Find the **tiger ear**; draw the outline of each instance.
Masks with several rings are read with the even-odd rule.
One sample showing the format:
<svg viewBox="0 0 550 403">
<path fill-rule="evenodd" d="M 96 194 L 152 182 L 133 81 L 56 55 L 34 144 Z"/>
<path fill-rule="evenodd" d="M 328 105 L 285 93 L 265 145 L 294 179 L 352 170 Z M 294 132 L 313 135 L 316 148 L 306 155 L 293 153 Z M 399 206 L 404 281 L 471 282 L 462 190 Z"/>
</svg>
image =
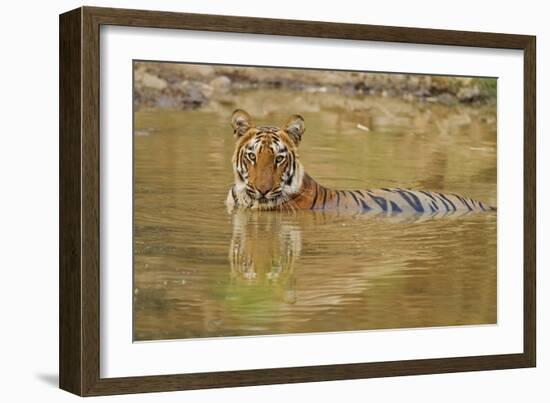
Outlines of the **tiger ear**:
<svg viewBox="0 0 550 403">
<path fill-rule="evenodd" d="M 233 112 L 231 120 L 231 124 L 233 128 L 235 136 L 239 137 L 243 135 L 252 127 L 253 127 L 253 123 L 251 118 L 249 114 L 245 111 L 241 109 L 238 109 Z"/>
<path fill-rule="evenodd" d="M 305 122 L 302 116 L 298 115 L 299 114 L 295 114 L 290 117 L 285 125 L 284 130 L 290 137 L 297 146 L 301 140 L 302 136 L 305 131 Z"/>
</svg>

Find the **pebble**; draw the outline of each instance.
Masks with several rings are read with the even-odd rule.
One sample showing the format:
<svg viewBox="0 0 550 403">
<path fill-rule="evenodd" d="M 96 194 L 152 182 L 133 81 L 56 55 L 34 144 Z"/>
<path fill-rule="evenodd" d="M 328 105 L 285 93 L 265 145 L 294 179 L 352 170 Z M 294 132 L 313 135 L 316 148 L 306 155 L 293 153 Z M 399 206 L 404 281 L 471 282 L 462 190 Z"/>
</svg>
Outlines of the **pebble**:
<svg viewBox="0 0 550 403">
<path fill-rule="evenodd" d="M 148 73 L 143 73 L 141 77 L 141 82 L 143 86 L 149 88 L 161 91 L 161 90 L 165 89 L 168 85 L 166 81 L 158 77 Z"/>
<path fill-rule="evenodd" d="M 359 129 L 364 131 L 368 132 L 371 130 L 366 126 L 363 125 L 359 123 L 355 126 Z"/>
</svg>

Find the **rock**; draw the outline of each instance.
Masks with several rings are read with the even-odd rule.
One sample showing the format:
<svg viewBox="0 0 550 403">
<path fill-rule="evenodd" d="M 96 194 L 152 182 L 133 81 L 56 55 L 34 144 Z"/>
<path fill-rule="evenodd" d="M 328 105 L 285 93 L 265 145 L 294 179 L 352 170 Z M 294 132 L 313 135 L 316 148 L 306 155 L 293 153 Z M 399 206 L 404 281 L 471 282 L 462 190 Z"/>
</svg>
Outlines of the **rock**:
<svg viewBox="0 0 550 403">
<path fill-rule="evenodd" d="M 206 81 L 216 76 L 216 71 L 217 67 L 208 65 L 197 65 L 191 64 L 184 63 L 172 65 L 173 70 L 177 72 L 181 78 L 185 78 L 191 80 L 199 80 Z M 170 67 L 170 63 L 163 66 L 165 68 Z"/>
<path fill-rule="evenodd" d="M 203 94 L 201 96 L 208 98 L 212 96 L 214 92 L 214 88 L 210 85 L 197 81 L 190 81 L 186 80 L 179 83 L 178 88 L 187 96 L 192 97 L 199 94 Z"/>
<path fill-rule="evenodd" d="M 452 95 L 448 93 L 443 93 L 439 95 L 438 95 L 436 99 L 438 100 L 436 101 L 445 105 L 450 106 L 454 105 L 457 103 L 457 99 Z"/>
<path fill-rule="evenodd" d="M 213 88 L 214 92 L 223 93 L 225 93 L 229 91 L 231 87 L 231 79 L 224 75 L 217 77 L 210 81 L 209 85 Z"/>
<path fill-rule="evenodd" d="M 496 85 L 477 79 L 466 77 L 438 76 L 353 72 L 311 71 L 296 69 L 247 68 L 233 66 L 214 66 L 179 63 L 136 62 L 134 66 L 134 102 L 136 107 L 185 108 L 199 107 L 208 104 L 226 103 L 240 90 L 281 88 L 287 91 L 296 91 L 302 93 L 340 93 L 348 97 L 348 102 L 364 102 L 366 96 L 399 97 L 412 102 L 416 100 L 447 105 L 455 105 L 459 103 L 486 102 L 496 99 Z"/>
<path fill-rule="evenodd" d="M 159 108 L 168 109 L 178 109 L 182 107 L 183 102 L 181 98 L 170 95 L 164 94 L 160 94 L 156 99 L 155 106 Z"/>
<path fill-rule="evenodd" d="M 472 87 L 465 87 L 460 89 L 457 94 L 457 98 L 462 102 L 471 102 L 479 98 L 480 94 L 480 89 L 476 86 Z"/>
<path fill-rule="evenodd" d="M 415 75 L 412 75 L 408 77 L 407 87 L 409 90 L 413 90 L 418 89 L 420 84 L 420 80 L 419 76 Z"/>
<path fill-rule="evenodd" d="M 141 82 L 143 86 L 149 88 L 161 91 L 167 87 L 167 82 L 164 80 L 158 77 L 148 73 L 145 72 L 139 76 Z M 136 79 L 138 78 L 137 76 Z"/>
<path fill-rule="evenodd" d="M 471 77 L 455 77 L 454 79 L 459 82 L 463 84 L 464 86 L 468 86 L 469 85 L 473 82 L 473 78 Z"/>
<path fill-rule="evenodd" d="M 421 88 L 414 92 L 414 96 L 418 97 L 419 98 L 423 98 L 431 96 L 431 92 L 427 89 L 425 88 Z"/>
<path fill-rule="evenodd" d="M 178 85 L 178 89 L 182 94 L 181 98 L 182 106 L 190 106 L 195 107 L 203 105 L 207 103 L 214 92 L 213 87 L 207 84 L 199 82 L 185 80 Z"/>
<path fill-rule="evenodd" d="M 362 93 L 362 90 L 357 87 L 357 85 L 354 85 L 350 83 L 347 83 L 343 86 L 342 86 L 340 90 L 342 94 L 348 96 L 352 96 L 356 94 L 357 92 Z M 364 84 L 362 83 L 357 83 L 360 84 Z"/>
</svg>

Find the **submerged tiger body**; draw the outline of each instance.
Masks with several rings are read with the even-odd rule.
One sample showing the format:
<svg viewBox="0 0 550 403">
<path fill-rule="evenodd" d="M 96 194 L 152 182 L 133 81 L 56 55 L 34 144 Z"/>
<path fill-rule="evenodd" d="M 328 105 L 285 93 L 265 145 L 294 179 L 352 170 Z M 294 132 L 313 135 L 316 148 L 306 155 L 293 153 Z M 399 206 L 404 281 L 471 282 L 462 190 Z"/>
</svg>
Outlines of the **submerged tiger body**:
<svg viewBox="0 0 550 403">
<path fill-rule="evenodd" d="M 250 116 L 244 110 L 237 110 L 233 113 L 232 124 L 237 140 L 233 161 L 235 182 L 229 191 L 226 203 L 229 207 L 233 207 L 260 210 L 348 210 L 375 213 L 398 214 L 419 214 L 444 215 L 448 214 L 493 211 L 497 209 L 482 202 L 456 194 L 398 188 L 388 188 L 357 190 L 334 190 L 322 186 L 306 173 L 299 160 L 298 145 L 305 130 L 304 119 L 298 115 L 292 115 L 283 128 L 271 126 L 255 126 Z"/>
</svg>

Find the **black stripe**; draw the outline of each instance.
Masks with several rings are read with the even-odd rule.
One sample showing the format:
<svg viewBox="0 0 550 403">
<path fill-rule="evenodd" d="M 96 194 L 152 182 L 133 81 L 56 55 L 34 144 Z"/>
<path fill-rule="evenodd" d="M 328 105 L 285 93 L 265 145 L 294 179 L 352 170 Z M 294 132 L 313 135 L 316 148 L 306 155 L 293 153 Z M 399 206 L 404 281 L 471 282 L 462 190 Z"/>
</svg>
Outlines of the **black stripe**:
<svg viewBox="0 0 550 403">
<path fill-rule="evenodd" d="M 438 200 L 442 203 L 446 210 L 446 212 L 449 212 L 450 210 L 449 206 L 445 201 L 443 198 L 439 197 Z"/>
<path fill-rule="evenodd" d="M 481 201 L 478 201 L 478 204 L 482 211 L 486 211 L 486 209 L 484 205 Z"/>
<path fill-rule="evenodd" d="M 239 170 L 237 170 L 238 175 L 242 182 L 246 182 L 243 176 Z"/>
<path fill-rule="evenodd" d="M 420 213 L 424 212 L 424 209 L 420 200 L 413 192 L 405 190 L 397 190 L 397 191 L 401 196 L 415 211 Z"/>
<path fill-rule="evenodd" d="M 367 204 L 366 200 L 366 195 L 360 190 L 354 191 L 357 193 L 362 197 L 359 200 L 363 211 L 369 211 L 373 209 Z"/>
<path fill-rule="evenodd" d="M 324 192 L 323 203 L 322 209 L 325 209 L 326 202 L 327 196 L 327 189 L 325 188 L 323 188 Z"/>
<path fill-rule="evenodd" d="M 440 197 L 451 205 L 453 209 L 453 211 L 456 211 L 457 209 L 455 205 L 443 194 L 442 193 L 438 193 L 438 194 Z"/>
<path fill-rule="evenodd" d="M 294 176 L 295 172 L 294 160 L 293 159 L 291 154 L 289 154 L 289 165 L 286 166 L 289 168 L 289 173 L 287 178 L 285 182 L 285 184 L 289 186 L 292 184 L 292 180 Z"/>
<path fill-rule="evenodd" d="M 348 191 L 348 192 L 353 198 L 359 207 L 361 204 L 356 196 L 353 191 Z"/>
<path fill-rule="evenodd" d="M 361 204 L 363 211 L 369 211 L 373 209 L 365 202 L 367 201 L 361 200 Z"/>
<path fill-rule="evenodd" d="M 390 200 L 390 205 L 392 209 L 392 213 L 395 212 L 402 212 L 402 210 L 395 202 L 391 201 Z"/>
<path fill-rule="evenodd" d="M 435 197 L 430 193 L 425 191 L 419 191 L 424 194 L 433 200 L 436 201 Z"/>
<path fill-rule="evenodd" d="M 438 199 L 430 192 L 423 191 L 419 191 L 423 194 L 429 197 L 432 201 L 429 205 L 432 213 L 435 212 L 439 212 L 439 207 L 438 203 Z M 443 203 L 447 211 L 449 211 L 449 209 L 445 202 L 444 202 L 441 200 L 439 200 L 440 201 Z"/>
<path fill-rule="evenodd" d="M 238 205 L 238 201 L 235 193 L 235 187 L 234 184 L 231 188 L 231 192 L 234 202 L 236 206 Z"/>
<path fill-rule="evenodd" d="M 340 191 L 336 191 L 337 203 L 336 207 L 339 207 L 340 199 Z"/>
<path fill-rule="evenodd" d="M 312 205 L 311 204 L 310 210 L 314 208 L 317 198 L 318 186 L 319 185 L 315 185 L 315 194 Z"/>
<path fill-rule="evenodd" d="M 287 166 L 289 169 L 289 173 L 288 177 L 285 182 L 286 185 L 290 186 L 295 173 L 295 162 L 291 153 L 288 154 L 289 163 Z"/>
<path fill-rule="evenodd" d="M 292 184 L 292 180 L 294 176 L 294 173 L 293 173 L 290 175 L 289 176 L 285 182 L 286 185 L 289 186 Z"/>
<path fill-rule="evenodd" d="M 237 171 L 239 171 L 241 170 L 242 160 L 243 148 L 239 149 L 239 150 L 237 154 L 236 161 L 236 165 Z"/>
<path fill-rule="evenodd" d="M 459 195 L 455 194 L 452 194 L 456 197 L 467 207 L 469 211 L 471 211 L 473 210 L 469 204 L 467 203 L 466 199 Z"/>
<path fill-rule="evenodd" d="M 388 208 L 387 204 L 387 200 L 385 198 L 376 196 L 370 193 L 369 194 L 369 195 L 373 201 L 374 200 L 377 203 L 384 212 L 387 212 Z"/>
</svg>

